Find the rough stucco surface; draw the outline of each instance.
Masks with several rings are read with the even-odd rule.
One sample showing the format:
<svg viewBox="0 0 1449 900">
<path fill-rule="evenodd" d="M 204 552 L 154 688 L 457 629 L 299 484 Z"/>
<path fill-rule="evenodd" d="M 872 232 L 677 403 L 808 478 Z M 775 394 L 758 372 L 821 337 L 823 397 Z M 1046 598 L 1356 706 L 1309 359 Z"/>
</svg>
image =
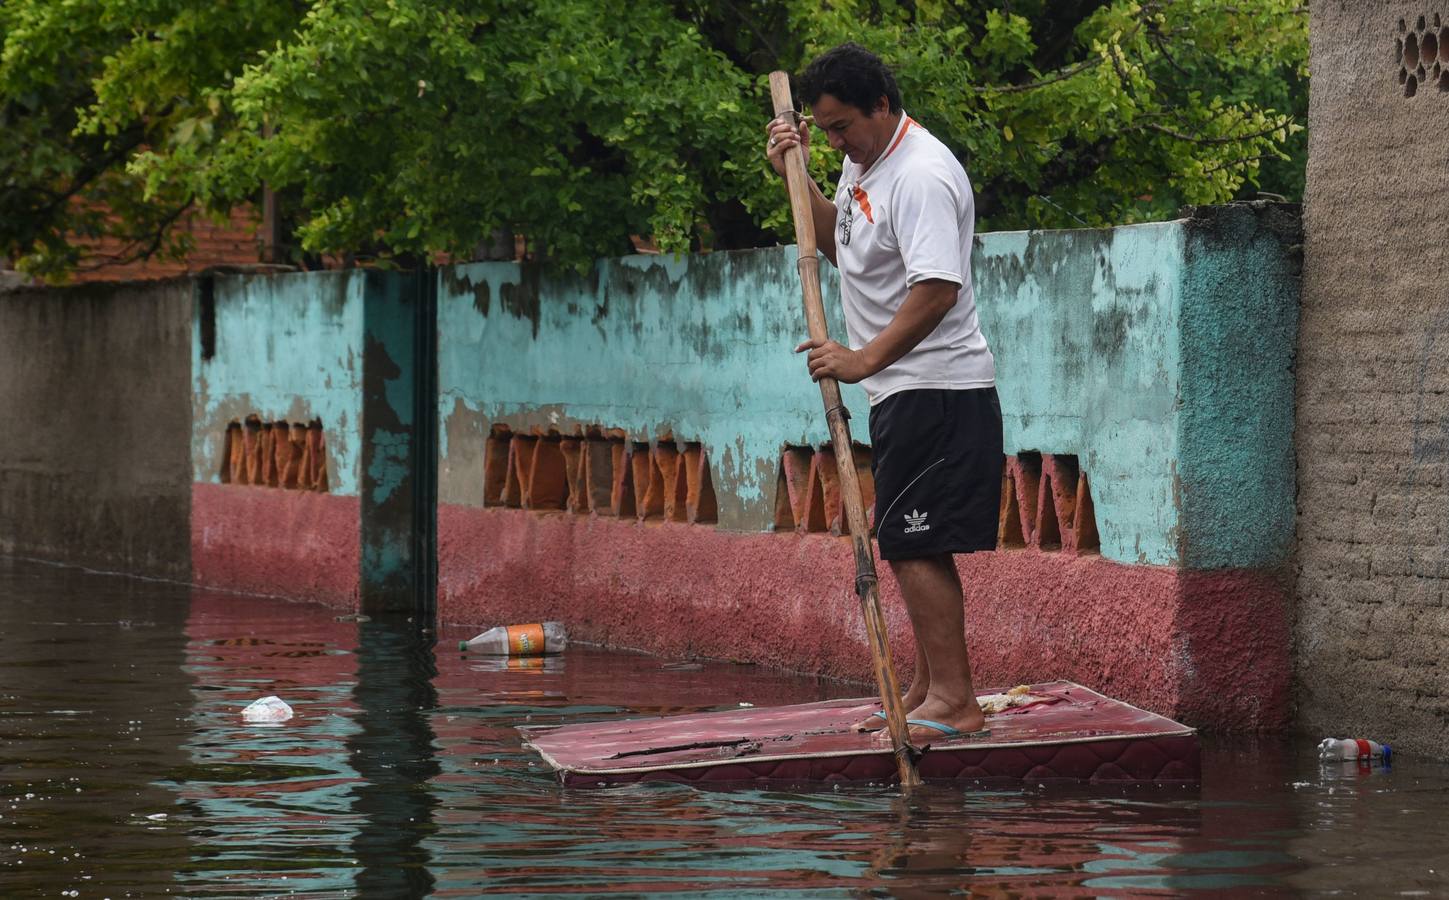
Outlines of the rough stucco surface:
<svg viewBox="0 0 1449 900">
<path fill-rule="evenodd" d="M 1179 459 L 1175 462 L 1181 517 L 1179 560 L 1187 569 L 1256 568 L 1279 570 L 1288 562 L 1292 546 L 1294 509 L 1294 357 L 1298 323 L 1301 223 L 1299 207 L 1286 204 L 1247 203 L 1197 209 L 1187 225 L 1182 293 Z"/>
<path fill-rule="evenodd" d="M 360 499 L 323 493 L 240 486 L 197 483 L 192 486 L 191 579 L 195 585 L 225 590 L 302 599 L 351 610 L 357 609 L 360 591 Z"/>
<path fill-rule="evenodd" d="M 484 627 L 522 621 L 562 619 L 577 639 L 680 657 L 695 656 L 731 659 L 865 681 L 872 677 L 847 540 L 823 535 L 731 534 L 690 525 L 624 523 L 591 517 L 443 504 L 440 509 L 439 608 L 442 619 Z M 1067 678 L 1194 725 L 1250 731 L 1283 727 L 1288 711 L 1288 626 L 1285 589 L 1271 577 L 1249 572 L 1188 573 L 1175 568 L 1125 565 L 1094 555 L 1077 557 L 1028 549 L 958 557 L 967 595 L 967 627 L 976 678 L 981 685 Z M 899 672 L 908 676 L 913 650 L 908 623 L 892 577 L 882 574 L 883 603 Z"/>
<path fill-rule="evenodd" d="M 114 284 L 0 294 L 0 420 L 5 423 L 0 445 L 0 552 L 184 579 L 189 570 L 187 543 L 191 472 L 187 452 L 190 414 L 189 384 L 191 288 L 187 281 L 144 284 Z"/>
<path fill-rule="evenodd" d="M 1400 18 L 1412 29 L 1429 6 L 1381 0 L 1314 3 L 1311 18 L 1312 67 L 1303 298 L 1297 386 L 1298 518 L 1297 683 L 1301 726 L 1315 733 L 1383 739 L 1400 749 L 1443 757 L 1449 750 L 1449 608 L 1444 604 L 1449 555 L 1449 313 L 1443 219 L 1449 168 L 1449 101 L 1430 85 L 1405 98 L 1393 61 Z"/>
</svg>

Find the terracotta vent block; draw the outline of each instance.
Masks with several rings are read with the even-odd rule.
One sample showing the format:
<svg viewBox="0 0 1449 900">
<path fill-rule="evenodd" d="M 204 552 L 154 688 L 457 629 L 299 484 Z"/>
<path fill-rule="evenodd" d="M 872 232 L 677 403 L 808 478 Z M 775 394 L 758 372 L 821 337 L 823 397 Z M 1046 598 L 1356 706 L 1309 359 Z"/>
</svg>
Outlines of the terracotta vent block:
<svg viewBox="0 0 1449 900">
<path fill-rule="evenodd" d="M 704 524 L 718 522 L 718 508 L 716 495 L 713 486 L 707 455 L 698 442 L 690 442 L 685 445 L 684 456 L 684 468 L 686 479 L 686 497 L 687 521 L 691 524 Z"/>
<path fill-rule="evenodd" d="M 647 441 L 631 441 L 624 430 L 593 425 L 565 435 L 539 429 L 530 434 L 514 432 L 509 425 L 494 424 L 486 440 L 484 458 L 484 505 L 544 510 L 565 509 L 576 514 L 599 514 L 639 520 L 655 520 L 704 525 L 718 521 L 718 501 L 705 451 L 699 441 L 676 442 L 669 431 L 662 434 L 653 448 Z"/>
<path fill-rule="evenodd" d="M 611 500 L 610 509 L 612 514 L 620 518 L 634 518 L 636 511 L 636 504 L 633 473 L 634 469 L 629 444 L 623 439 L 613 442 L 612 455 L 613 479 L 611 489 Z"/>
<path fill-rule="evenodd" d="M 651 455 L 647 442 L 635 442 L 630 456 L 633 479 L 636 517 L 641 521 L 661 518 L 663 514 L 663 482 L 662 477 Z"/>
<path fill-rule="evenodd" d="M 259 418 L 255 414 L 247 417 L 243 424 L 244 444 L 244 479 L 241 483 L 251 485 L 262 485 L 262 446 L 261 442 L 262 424 Z"/>
<path fill-rule="evenodd" d="M 850 533 L 842 501 L 842 488 L 837 459 L 832 448 L 826 447 L 818 451 L 808 447 L 787 446 L 783 448 L 776 490 L 774 528 L 776 532 L 794 530 L 804 533 L 830 533 L 841 535 Z M 857 481 L 868 518 L 872 514 L 875 497 L 873 478 L 870 471 L 871 451 L 867 445 L 853 444 L 852 448 Z"/>
<path fill-rule="evenodd" d="M 506 478 L 502 498 L 502 505 L 511 508 L 523 508 L 525 499 L 530 487 L 534 454 L 534 448 L 538 440 L 536 436 L 523 434 L 515 434 L 509 444 L 509 453 Z"/>
<path fill-rule="evenodd" d="M 998 546 L 1004 549 L 1028 546 L 1047 551 L 1059 550 L 1073 554 L 1097 550 L 1099 542 L 1087 478 L 1074 455 L 1023 452 L 1006 458 L 1002 478 L 1002 494 Z"/>
<path fill-rule="evenodd" d="M 566 507 L 571 513 L 584 514 L 589 513 L 588 496 L 585 484 L 585 468 L 583 451 L 585 440 L 576 436 L 565 436 L 560 439 L 559 448 L 564 460 L 567 488 Z"/>
<path fill-rule="evenodd" d="M 300 465 L 306 452 L 306 427 L 282 422 L 275 422 L 272 427 L 275 486 L 290 489 L 297 489 L 300 482 Z"/>
<path fill-rule="evenodd" d="M 998 534 L 998 547 L 1004 549 L 1021 548 L 1026 546 L 1025 534 L 1019 511 L 1019 504 L 1017 498 L 1017 475 L 1016 456 L 1007 456 L 1004 461 L 1002 479 Z"/>
<path fill-rule="evenodd" d="M 681 456 L 675 447 L 661 442 L 652 451 L 652 465 L 651 490 L 657 483 L 660 496 L 661 514 L 666 521 L 681 522 L 686 521 L 686 509 L 687 493 L 683 471 L 681 467 Z"/>
<path fill-rule="evenodd" d="M 513 435 L 507 426 L 493 425 L 485 441 L 484 456 L 484 507 L 495 507 L 504 505 L 505 488 L 509 479 L 510 463 L 510 446 Z"/>
<path fill-rule="evenodd" d="M 807 531 L 828 531 L 839 536 L 842 531 L 841 525 L 842 511 L 837 458 L 832 449 L 821 449 L 813 458 L 806 502 L 807 514 Z"/>
<path fill-rule="evenodd" d="M 228 424 L 223 440 L 223 449 L 219 477 L 222 484 L 233 484 L 240 466 L 243 444 L 241 433 L 241 426 L 239 422 L 234 421 Z"/>
<path fill-rule="evenodd" d="M 326 463 L 325 432 L 319 419 L 315 419 L 307 426 L 305 457 L 306 489 L 322 492 L 329 492 L 329 484 Z"/>
<path fill-rule="evenodd" d="M 615 448 L 623 446 L 621 441 L 596 435 L 585 439 L 582 455 L 583 476 L 582 481 L 589 511 L 599 514 L 613 514 L 612 492 L 615 468 L 614 462 Z"/>
<path fill-rule="evenodd" d="M 805 504 L 814 453 L 812 448 L 786 445 L 782 450 L 781 460 L 776 489 L 774 527 L 777 532 L 797 530 L 805 518 Z"/>
<path fill-rule="evenodd" d="M 241 421 L 234 420 L 228 424 L 223 441 L 222 463 L 219 474 L 222 483 L 304 490 L 328 491 L 329 487 L 326 465 L 325 440 L 320 418 L 308 425 L 279 420 L 266 423 L 254 413 Z"/>
<path fill-rule="evenodd" d="M 567 508 L 568 482 L 565 457 L 561 449 L 561 440 L 556 434 L 536 439 L 533 448 L 533 456 L 528 483 L 523 492 L 524 508 L 538 510 L 561 510 Z"/>
</svg>

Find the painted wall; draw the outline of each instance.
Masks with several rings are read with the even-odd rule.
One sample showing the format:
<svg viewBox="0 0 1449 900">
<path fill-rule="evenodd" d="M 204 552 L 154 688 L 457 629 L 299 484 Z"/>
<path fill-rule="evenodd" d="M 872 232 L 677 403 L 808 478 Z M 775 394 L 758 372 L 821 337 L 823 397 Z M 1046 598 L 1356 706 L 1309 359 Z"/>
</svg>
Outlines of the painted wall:
<svg viewBox="0 0 1449 900">
<path fill-rule="evenodd" d="M 439 610 L 444 619 L 480 625 L 558 617 L 581 639 L 677 656 L 723 657 L 865 680 L 869 657 L 852 583 L 849 542 L 830 534 L 774 530 L 780 490 L 803 471 L 831 471 L 820 455 L 791 454 L 782 480 L 781 447 L 826 443 L 818 393 L 791 352 L 802 331 L 793 247 L 680 259 L 641 257 L 602 261 L 585 277 L 497 263 L 443 271 L 439 285 Z M 1297 319 L 1296 208 L 1246 205 L 1198 211 L 1181 221 L 1097 231 L 983 234 L 974 261 L 982 326 L 997 356 L 1008 452 L 1075 457 L 1090 487 L 1101 553 L 1084 542 L 1080 515 L 1068 540 L 1063 501 L 1027 477 L 1012 509 L 1019 519 L 1056 503 L 1061 547 L 1041 527 L 1019 528 L 1022 544 L 959 558 L 974 667 L 984 687 L 1068 677 L 1199 726 L 1236 730 L 1277 729 L 1288 722 L 1290 609 L 1281 571 L 1292 543 L 1292 366 Z M 484 452 L 490 428 L 500 423 L 518 433 L 620 428 L 636 446 L 629 468 L 635 483 L 655 464 L 665 484 L 683 485 L 659 436 L 703 444 L 718 497 L 718 525 L 668 511 L 639 518 L 616 508 L 593 475 L 570 475 L 569 497 L 583 489 L 589 504 L 560 509 L 556 482 L 539 509 L 512 508 L 499 468 L 518 478 L 516 498 L 530 495 L 524 472 L 542 465 L 541 444 Z M 577 459 L 617 474 L 625 447 L 594 442 L 552 448 L 553 483 Z M 898 669 L 908 676 L 913 642 L 896 586 L 886 572 L 882 594 Z M 866 399 L 854 388 L 847 393 L 857 438 L 865 441 Z M 657 444 L 645 458 L 639 441 Z"/>
<path fill-rule="evenodd" d="M 1433 21 L 1444 5 L 1364 0 L 1356 2 L 1311 5 L 1311 81 L 1302 310 L 1297 390 L 1297 450 L 1300 479 L 1297 512 L 1297 689 L 1302 726 L 1315 734 L 1344 734 L 1386 740 L 1397 750 L 1444 758 L 1449 741 L 1449 561 L 1449 294 L 1444 273 L 1449 259 L 1440 212 L 1449 200 L 1448 96 L 1396 53 L 1433 32 L 1440 56 L 1424 64 L 1443 78 L 1448 20 Z"/>
<path fill-rule="evenodd" d="M 25 289 L 0 294 L 0 419 L 6 423 L 0 442 L 0 552 L 165 577 L 185 577 L 189 571 L 188 531 L 190 467 L 187 459 L 191 289 L 185 280 L 143 284 L 110 284 L 58 289 Z"/>
<path fill-rule="evenodd" d="M 357 496 L 361 477 L 362 345 L 365 276 L 361 271 L 217 277 L 214 292 L 215 351 L 210 357 L 204 356 L 202 330 L 206 312 L 198 306 L 194 322 L 191 361 L 194 420 L 191 447 L 195 482 L 219 485 L 227 424 L 256 414 L 266 421 L 306 422 L 319 417 L 326 433 L 329 492 L 344 496 Z"/>
<path fill-rule="evenodd" d="M 1090 482 L 1104 557 L 1122 562 L 1211 568 L 1280 566 L 1291 544 L 1292 359 L 1297 285 L 1289 240 L 1273 223 L 1287 214 L 1265 207 L 1235 207 L 1180 221 L 1105 230 L 982 234 L 974 262 L 982 327 L 996 354 L 1008 453 L 1031 451 L 1077 455 Z M 713 466 L 721 529 L 750 532 L 770 528 L 782 445 L 826 443 L 818 392 L 791 351 L 803 331 L 793 247 L 683 258 L 638 257 L 601 261 L 585 278 L 497 262 L 445 269 L 439 287 L 440 500 L 483 506 L 483 443 L 491 423 L 572 432 L 582 425 L 624 429 L 634 441 L 665 434 L 702 443 Z M 845 391 L 857 440 L 865 441 L 868 404 L 859 388 Z M 832 334 L 843 335 L 836 302 L 831 301 Z M 832 269 L 826 268 L 825 295 L 838 295 Z"/>
<path fill-rule="evenodd" d="M 637 256 L 602 261 L 585 277 L 505 263 L 474 264 L 443 270 L 439 288 L 440 501 L 482 506 L 482 444 L 491 422 L 565 430 L 592 424 L 625 429 L 634 440 L 649 440 L 665 432 L 704 444 L 713 467 L 721 527 L 758 532 L 769 521 L 780 445 L 826 442 L 818 389 L 802 374 L 803 362 L 790 351 L 805 336 L 792 248 L 685 257 Z M 845 400 L 855 413 L 854 430 L 864 439 L 866 400 L 861 388 L 847 387 Z M 831 312 L 831 334 L 845 334 L 838 307 Z M 832 272 L 824 278 L 827 294 L 836 291 Z"/>
<path fill-rule="evenodd" d="M 421 421 L 430 427 L 433 401 L 417 394 L 415 342 L 420 327 L 431 334 L 433 321 L 418 319 L 418 279 L 411 274 L 356 270 L 278 275 L 216 277 L 210 289 L 199 290 L 193 335 L 193 576 L 199 584 L 268 594 L 299 595 L 340 606 L 360 605 L 369 612 L 413 608 L 415 577 L 432 547 L 415 542 L 416 519 L 433 517 L 432 507 L 420 511 L 415 493 Z M 255 415 L 263 422 L 321 423 L 325 442 L 326 486 L 319 491 L 224 482 L 227 426 Z"/>
</svg>

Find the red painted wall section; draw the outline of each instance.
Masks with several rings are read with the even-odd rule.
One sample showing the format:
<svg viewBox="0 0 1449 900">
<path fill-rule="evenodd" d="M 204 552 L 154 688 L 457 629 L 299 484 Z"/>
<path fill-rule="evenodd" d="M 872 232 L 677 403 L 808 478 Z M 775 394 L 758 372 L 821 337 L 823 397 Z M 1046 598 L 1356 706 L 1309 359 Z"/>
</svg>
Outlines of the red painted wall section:
<svg viewBox="0 0 1449 900">
<path fill-rule="evenodd" d="M 194 584 L 237 592 L 284 596 L 351 610 L 358 606 L 360 542 L 359 532 L 360 502 L 355 496 L 248 486 L 193 483 L 192 490 L 191 545 Z"/>
<path fill-rule="evenodd" d="M 439 615 L 445 621 L 483 626 L 554 619 L 565 622 L 576 639 L 677 657 L 703 655 L 867 681 L 872 680 L 848 542 L 826 534 L 740 534 L 671 523 L 640 524 L 573 515 L 442 505 L 439 512 Z M 958 557 L 967 596 L 967 630 L 977 682 L 983 687 L 1065 678 L 1198 727 L 1264 731 L 1286 725 L 1288 709 L 1288 635 L 1286 593 L 1274 580 L 1252 573 L 1186 573 L 1174 568 L 1124 565 L 1100 558 L 1026 549 Z M 894 580 L 882 569 L 882 599 L 899 673 L 908 678 L 915 649 Z"/>
</svg>

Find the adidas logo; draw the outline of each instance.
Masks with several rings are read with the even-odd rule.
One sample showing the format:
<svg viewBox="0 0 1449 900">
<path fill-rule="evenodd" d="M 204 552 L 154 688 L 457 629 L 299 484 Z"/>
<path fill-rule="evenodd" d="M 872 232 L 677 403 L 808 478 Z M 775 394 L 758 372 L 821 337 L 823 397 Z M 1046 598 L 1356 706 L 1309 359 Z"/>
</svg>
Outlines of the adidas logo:
<svg viewBox="0 0 1449 900">
<path fill-rule="evenodd" d="M 904 533 L 909 534 L 928 531 L 931 527 L 925 523 L 928 513 L 919 512 L 914 509 L 910 513 L 903 515 L 909 526 L 904 529 Z"/>
</svg>

